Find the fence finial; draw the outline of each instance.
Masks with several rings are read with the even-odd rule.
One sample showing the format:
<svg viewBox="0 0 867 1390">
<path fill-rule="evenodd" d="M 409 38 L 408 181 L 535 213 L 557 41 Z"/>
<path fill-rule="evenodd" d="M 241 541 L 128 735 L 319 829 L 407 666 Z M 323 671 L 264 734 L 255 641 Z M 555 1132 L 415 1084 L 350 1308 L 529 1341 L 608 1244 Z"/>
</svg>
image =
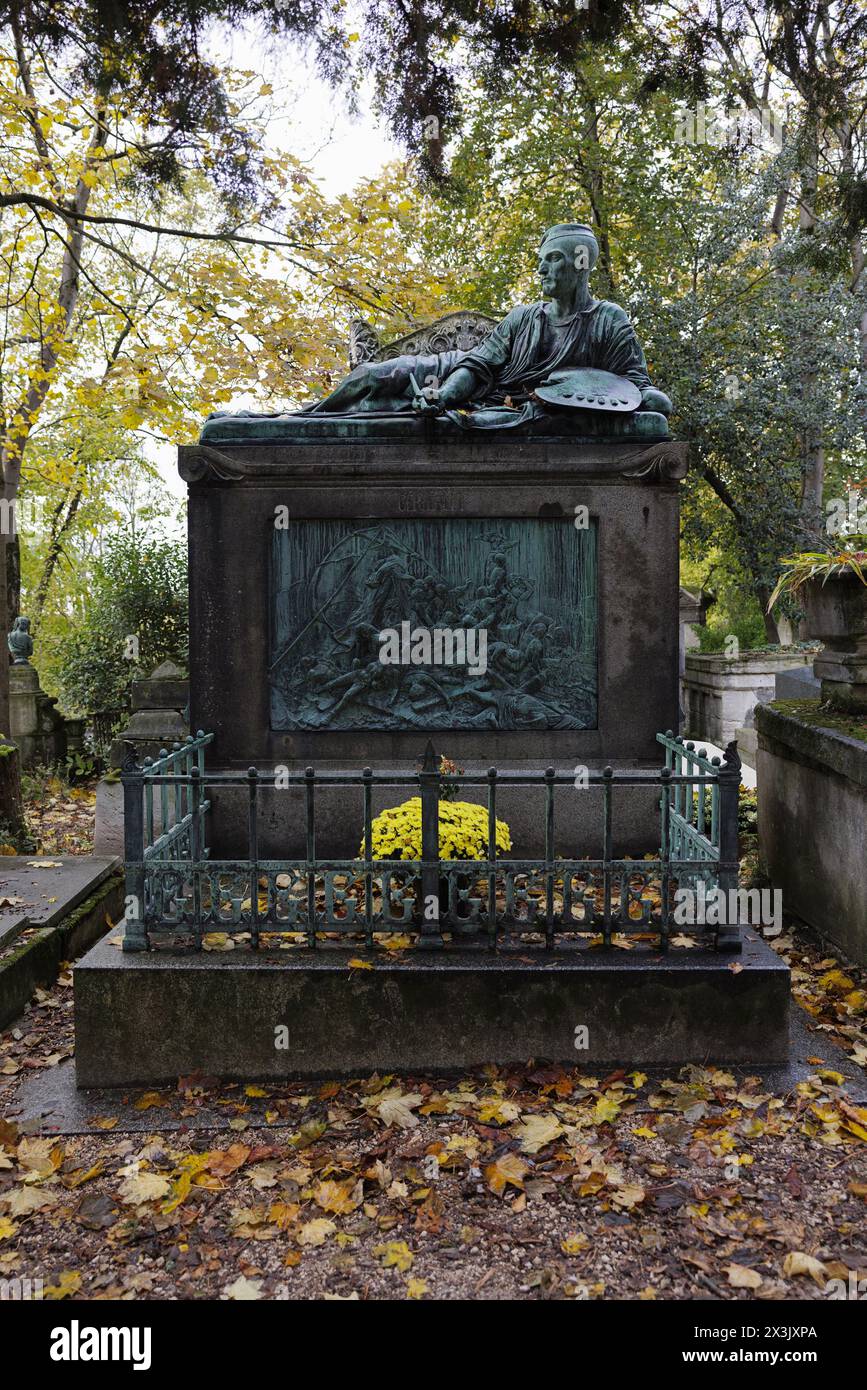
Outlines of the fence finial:
<svg viewBox="0 0 867 1390">
<path fill-rule="evenodd" d="M 428 739 L 423 758 L 422 765 L 422 770 L 426 772 L 435 772 L 437 769 L 437 762 L 436 753 L 431 739 Z"/>
</svg>

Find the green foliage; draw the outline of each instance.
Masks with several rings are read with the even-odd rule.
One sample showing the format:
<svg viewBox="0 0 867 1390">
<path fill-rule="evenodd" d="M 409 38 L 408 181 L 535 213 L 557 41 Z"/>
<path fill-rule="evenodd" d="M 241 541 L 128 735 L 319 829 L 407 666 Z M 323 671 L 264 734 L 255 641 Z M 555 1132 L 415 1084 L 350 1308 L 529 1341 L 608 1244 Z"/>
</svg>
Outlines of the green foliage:
<svg viewBox="0 0 867 1390">
<path fill-rule="evenodd" d="M 198 147 L 195 137 L 203 128 L 219 135 L 218 158 L 201 159 L 231 207 L 255 192 L 254 146 L 251 150 L 248 128 L 234 109 L 218 64 L 209 58 L 207 39 L 215 21 L 237 29 L 247 22 L 270 33 L 281 44 L 294 40 L 306 46 L 305 60 L 335 84 L 373 77 L 379 106 L 395 135 L 412 146 L 421 140 L 421 161 L 429 171 L 440 172 L 444 141 L 459 117 L 468 56 L 486 81 L 495 86 L 527 64 L 568 71 L 578 47 L 623 29 L 632 17 L 627 0 L 606 0 L 605 4 L 528 5 L 525 0 L 500 0 L 495 6 L 458 0 L 368 0 L 360 8 L 332 0 L 166 0 L 156 5 L 85 0 L 72 6 L 65 0 L 43 0 L 27 6 L 0 0 L 0 24 L 6 24 L 13 13 L 25 37 L 54 56 L 71 49 L 76 61 L 75 76 L 104 92 L 113 88 L 145 117 L 161 138 L 149 140 L 139 177 L 158 187 L 172 184 Z"/>
<path fill-rule="evenodd" d="M 465 769 L 458 765 L 444 754 L 440 754 L 439 771 L 444 779 L 439 785 L 439 790 L 438 794 L 441 801 L 452 801 L 456 800 L 461 785 L 453 780 L 455 777 L 464 775 Z"/>
<path fill-rule="evenodd" d="M 741 784 L 739 791 L 738 816 L 738 831 L 739 837 L 744 837 L 758 835 L 758 794 L 756 788 L 749 788 Z"/>
<path fill-rule="evenodd" d="M 718 547 L 707 552 L 703 563 L 681 560 L 681 582 L 689 589 L 703 589 L 710 599 L 706 613 L 705 625 L 698 627 L 699 651 L 710 653 L 723 651 L 729 638 L 736 637 L 741 651 L 764 646 L 767 640 L 761 607 L 752 588 L 744 584 L 743 569 L 731 555 Z"/>
<path fill-rule="evenodd" d="M 124 533 L 109 540 L 94 572 L 91 597 L 82 626 L 70 637 L 61 653 L 57 674 L 66 711 L 84 713 L 126 705 L 131 681 L 145 677 L 167 658 L 185 667 L 188 653 L 188 621 L 186 575 L 186 548 L 183 542 L 156 537 L 145 539 Z"/>
<path fill-rule="evenodd" d="M 37 847 L 36 841 L 23 821 L 16 824 L 6 820 L 0 820 L 0 854 L 11 854 L 26 855 L 36 853 Z"/>
<path fill-rule="evenodd" d="M 571 76 L 554 83 L 547 68 L 524 71 L 522 83 L 493 98 L 480 88 L 467 97 L 465 137 L 455 147 L 452 181 L 423 227 L 433 253 L 452 267 L 464 304 L 493 312 L 540 295 L 534 267 L 539 234 L 548 223 L 570 216 L 593 223 L 601 253 L 590 283 L 595 294 L 624 304 L 644 344 L 652 378 L 675 399 L 673 429 L 692 444 L 691 471 L 682 489 L 683 549 L 699 564 L 713 551 L 724 554 L 732 584 L 753 590 L 749 613 L 725 625 L 743 640 L 775 641 L 774 624 L 763 617 L 782 556 L 804 544 L 823 519 L 808 486 L 814 456 L 821 453 L 829 483 L 859 473 L 863 399 L 859 392 L 859 326 L 864 296 L 853 293 L 847 246 L 832 238 L 824 221 L 805 233 L 793 192 L 777 216 L 781 189 L 797 188 L 805 154 L 798 140 L 787 138 L 781 150 L 754 144 L 691 143 L 683 134 L 674 88 L 668 83 L 648 92 L 645 75 L 659 48 L 648 38 L 579 52 Z M 711 83 L 705 95 L 710 104 L 730 102 L 732 93 Z M 822 198 L 834 199 L 823 181 Z"/>
<path fill-rule="evenodd" d="M 72 785 L 76 783 L 89 781 L 97 775 L 99 768 L 97 759 L 85 750 L 78 750 L 67 755 L 63 764 L 63 776 L 65 781 Z"/>
</svg>

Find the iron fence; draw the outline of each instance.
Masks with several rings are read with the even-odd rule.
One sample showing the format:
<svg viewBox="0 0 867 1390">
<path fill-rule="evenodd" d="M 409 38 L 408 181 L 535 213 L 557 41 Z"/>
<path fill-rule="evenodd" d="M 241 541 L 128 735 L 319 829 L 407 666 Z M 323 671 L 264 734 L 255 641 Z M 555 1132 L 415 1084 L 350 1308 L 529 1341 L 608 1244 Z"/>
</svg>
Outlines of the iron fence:
<svg viewBox="0 0 867 1390">
<path fill-rule="evenodd" d="M 127 891 L 125 950 L 196 950 L 244 945 L 254 949 L 322 948 L 334 943 L 371 948 L 396 943 L 431 949 L 459 947 L 495 950 L 588 944 L 634 944 L 621 938 L 645 938 L 666 951 L 672 933 L 690 929 L 677 915 L 678 889 L 737 889 L 737 833 L 740 763 L 734 743 L 720 760 L 669 733 L 657 735 L 666 759 L 659 771 L 587 771 L 580 785 L 601 794 L 601 855 L 567 859 L 555 853 L 555 790 L 577 784 L 574 775 L 554 771 L 443 775 L 431 742 L 416 773 L 318 773 L 311 767 L 298 773 L 259 771 L 205 770 L 205 752 L 214 735 L 201 732 L 139 766 L 129 744 L 123 770 Z M 440 805 L 442 784 L 486 791 L 487 853 L 479 859 L 440 859 Z M 381 785 L 412 788 L 420 801 L 420 854 L 410 859 L 373 857 L 373 793 Z M 544 806 L 544 856 L 514 860 L 497 851 L 497 800 L 504 788 L 541 788 Z M 361 787 L 363 807 L 359 856 L 340 859 L 319 857 L 316 850 L 317 792 L 334 787 Z M 277 860 L 259 855 L 259 811 L 262 788 L 303 788 L 305 855 Z M 613 797 L 632 788 L 659 789 L 659 847 L 655 854 L 638 859 L 616 855 L 613 832 Z M 207 841 L 211 793 L 219 788 L 247 798 L 246 852 L 240 859 L 213 858 Z M 740 951 L 739 927 L 728 923 L 709 934 L 718 950 Z"/>
<path fill-rule="evenodd" d="M 104 761 L 108 758 L 112 742 L 129 717 L 129 709 L 125 707 L 118 707 L 89 713 L 86 717 L 85 737 L 92 751 L 97 758 Z"/>
</svg>

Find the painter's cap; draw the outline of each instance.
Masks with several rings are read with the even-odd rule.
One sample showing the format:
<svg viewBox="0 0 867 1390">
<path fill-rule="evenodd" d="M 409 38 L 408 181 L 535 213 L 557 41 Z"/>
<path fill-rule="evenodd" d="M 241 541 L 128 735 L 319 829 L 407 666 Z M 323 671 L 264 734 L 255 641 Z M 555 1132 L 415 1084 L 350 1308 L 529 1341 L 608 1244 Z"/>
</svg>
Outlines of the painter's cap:
<svg viewBox="0 0 867 1390">
<path fill-rule="evenodd" d="M 566 223 L 553 225 L 545 232 L 540 245 L 540 254 L 556 246 L 572 257 L 581 247 L 586 249 L 586 264 L 582 268 L 593 270 L 599 255 L 599 246 L 593 231 L 588 225 L 579 223 Z"/>
</svg>

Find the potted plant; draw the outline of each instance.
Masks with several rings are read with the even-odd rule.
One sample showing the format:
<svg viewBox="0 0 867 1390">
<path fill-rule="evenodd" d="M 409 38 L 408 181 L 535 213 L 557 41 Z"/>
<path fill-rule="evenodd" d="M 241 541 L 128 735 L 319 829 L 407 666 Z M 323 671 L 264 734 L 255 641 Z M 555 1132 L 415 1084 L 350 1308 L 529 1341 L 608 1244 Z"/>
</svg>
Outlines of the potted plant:
<svg viewBox="0 0 867 1390">
<path fill-rule="evenodd" d="M 785 570 L 778 580 L 770 599 L 769 608 L 784 594 L 797 594 L 805 609 L 808 634 L 826 644 L 814 662 L 814 672 L 822 687 L 822 698 L 841 710 L 861 712 L 867 709 L 867 534 L 854 534 L 844 538 L 833 550 L 825 552 L 802 552 L 784 560 Z"/>
</svg>

